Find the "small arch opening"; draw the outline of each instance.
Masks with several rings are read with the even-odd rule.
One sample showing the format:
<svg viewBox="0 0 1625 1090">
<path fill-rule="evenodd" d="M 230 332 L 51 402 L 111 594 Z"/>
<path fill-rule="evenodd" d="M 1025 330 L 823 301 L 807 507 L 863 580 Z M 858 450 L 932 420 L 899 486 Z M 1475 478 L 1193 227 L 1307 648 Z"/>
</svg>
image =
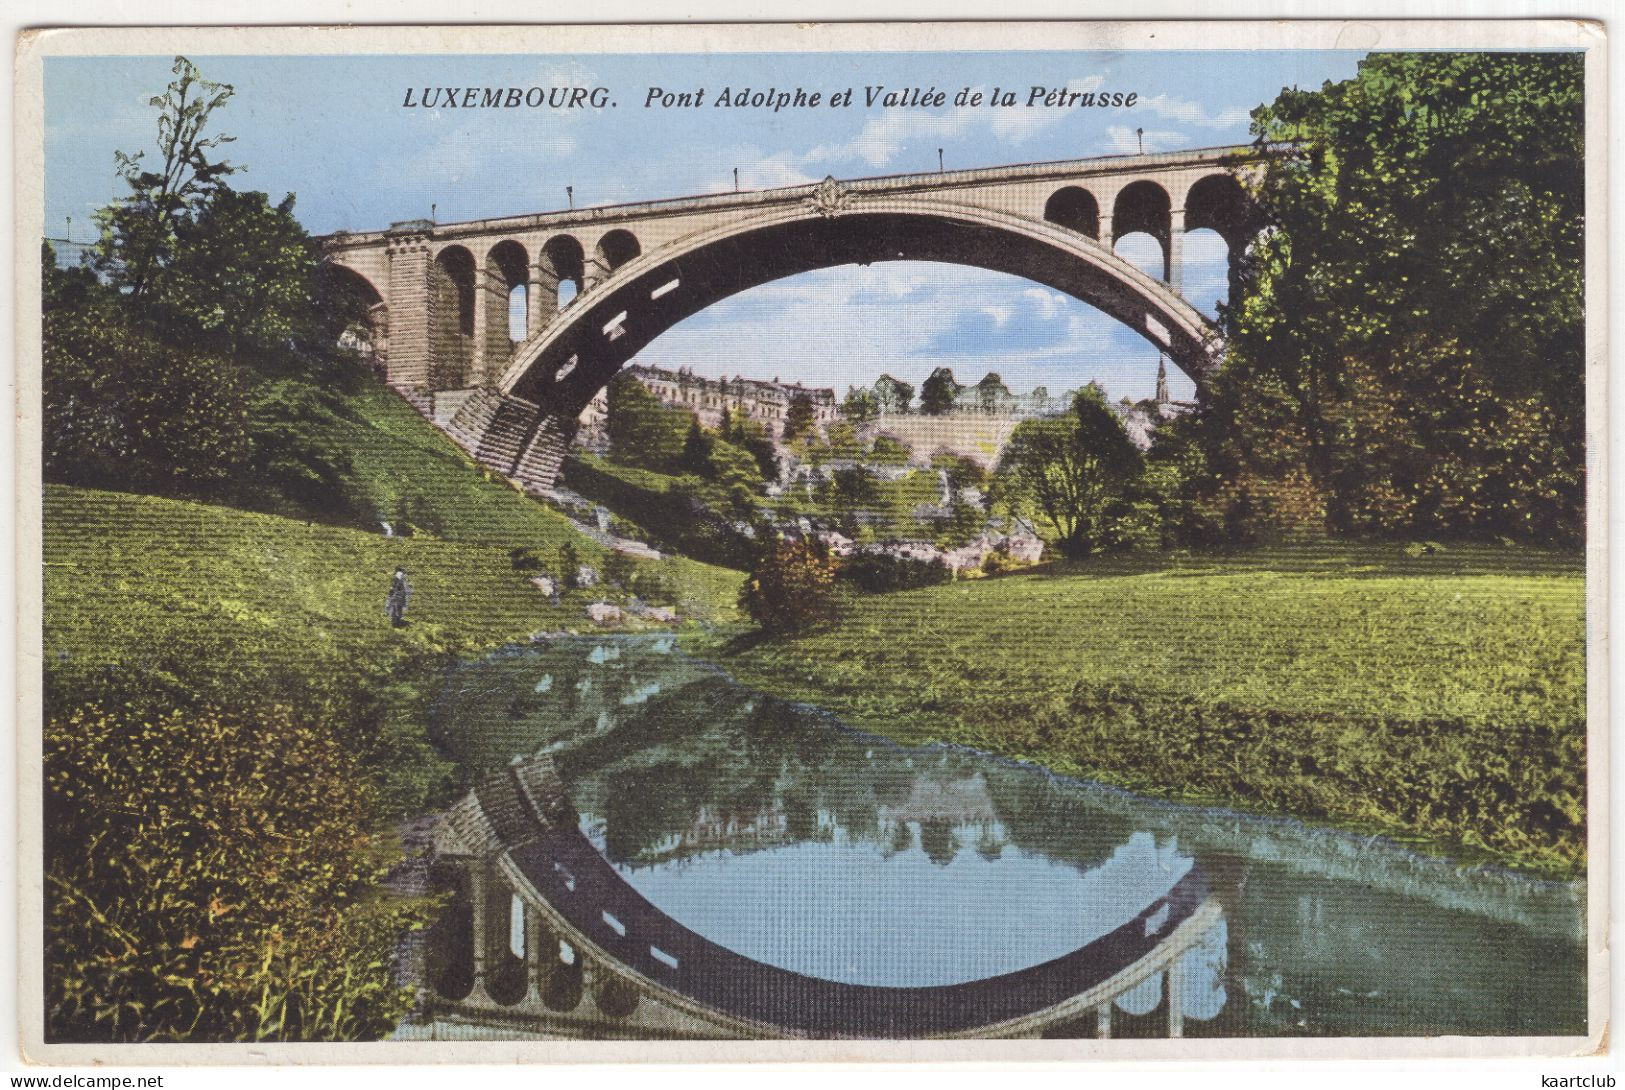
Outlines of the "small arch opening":
<svg viewBox="0 0 1625 1090">
<path fill-rule="evenodd" d="M 1077 186 L 1066 186 L 1052 194 L 1046 203 L 1043 219 L 1098 240 L 1100 227 L 1099 204 L 1093 194 Z"/>
<path fill-rule="evenodd" d="M 552 289 L 554 309 L 563 309 L 579 295 L 584 285 L 585 267 L 585 255 L 580 242 L 570 235 L 559 235 L 549 240 L 543 247 L 539 264 L 540 286 Z"/>
<path fill-rule="evenodd" d="M 600 239 L 597 249 L 598 259 L 605 269 L 612 272 L 641 254 L 641 247 L 635 236 L 627 230 L 618 228 L 608 232 Z"/>
</svg>

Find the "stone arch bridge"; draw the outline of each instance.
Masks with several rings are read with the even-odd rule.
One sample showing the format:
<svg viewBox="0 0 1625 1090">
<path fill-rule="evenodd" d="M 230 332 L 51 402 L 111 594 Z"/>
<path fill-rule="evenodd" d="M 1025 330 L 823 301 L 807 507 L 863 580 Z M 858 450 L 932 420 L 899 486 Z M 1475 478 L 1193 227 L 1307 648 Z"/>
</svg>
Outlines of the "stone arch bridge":
<svg viewBox="0 0 1625 1090">
<path fill-rule="evenodd" d="M 862 179 L 580 209 L 450 224 L 406 220 L 380 232 L 335 234 L 323 240 L 330 263 L 350 274 L 372 306 L 373 338 L 389 382 L 487 466 L 531 488 L 551 486 L 582 411 L 620 368 L 663 331 L 724 297 L 782 277 L 837 265 L 892 260 L 933 260 L 974 266 L 1029 278 L 1091 304 L 1137 332 L 1201 385 L 1218 363 L 1217 332 L 1179 292 L 1183 239 L 1189 230 L 1214 229 L 1229 245 L 1233 264 L 1259 225 L 1242 183 L 1275 148 L 1246 145 Z M 1162 276 L 1149 276 L 1113 252 L 1117 241 L 1135 232 L 1152 236 L 1163 250 Z"/>
<path fill-rule="evenodd" d="M 427 932 L 414 936 L 406 963 L 421 988 L 420 1006 L 402 1036 L 486 1034 L 599 1039 L 860 1039 L 1036 1037 L 1054 1033 L 1112 1037 L 1114 1011 L 1132 991 L 1155 988 L 1166 1036 L 1183 1036 L 1183 973 L 1225 918 L 1220 899 L 1201 870 L 1195 867 L 1121 925 L 1063 956 L 1016 971 L 955 984 L 915 987 L 863 985 L 811 977 L 743 956 L 692 931 L 641 896 L 583 833 L 550 758 L 524 758 L 484 780 L 438 821 L 425 885 L 453 894 L 447 913 Z"/>
</svg>

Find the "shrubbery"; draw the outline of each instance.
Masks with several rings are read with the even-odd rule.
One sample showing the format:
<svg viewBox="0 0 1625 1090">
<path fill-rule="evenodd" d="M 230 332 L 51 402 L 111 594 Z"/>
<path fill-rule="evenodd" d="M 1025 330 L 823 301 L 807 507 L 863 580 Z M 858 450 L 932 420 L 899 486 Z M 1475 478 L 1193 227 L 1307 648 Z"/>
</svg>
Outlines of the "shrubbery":
<svg viewBox="0 0 1625 1090">
<path fill-rule="evenodd" d="M 764 631 L 777 634 L 791 633 L 834 622 L 840 613 L 836 584 L 837 564 L 809 542 L 787 538 L 768 548 L 741 588 L 740 606 Z"/>
<path fill-rule="evenodd" d="M 45 728 L 46 913 L 46 1033 L 53 1040 L 370 1040 L 387 1033 L 409 1006 L 410 993 L 392 985 L 388 969 L 400 933 L 425 922 L 427 906 L 389 898 L 377 888 L 386 854 L 371 832 L 376 795 L 356 753 L 325 725 L 280 709 L 253 716 L 207 708 L 156 715 L 89 704 L 49 718 Z"/>
<path fill-rule="evenodd" d="M 951 580 L 952 572 L 943 560 L 924 560 L 887 553 L 859 553 L 840 565 L 839 576 L 867 593 L 881 593 L 937 585 Z"/>
</svg>

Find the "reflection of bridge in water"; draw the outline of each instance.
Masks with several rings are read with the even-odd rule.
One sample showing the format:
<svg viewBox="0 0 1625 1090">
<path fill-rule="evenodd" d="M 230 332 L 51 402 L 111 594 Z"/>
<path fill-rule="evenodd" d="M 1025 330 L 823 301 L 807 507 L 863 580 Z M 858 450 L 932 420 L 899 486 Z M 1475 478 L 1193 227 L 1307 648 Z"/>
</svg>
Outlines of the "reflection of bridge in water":
<svg viewBox="0 0 1625 1090">
<path fill-rule="evenodd" d="M 431 990 L 420 1023 L 439 1033 L 457 1026 L 495 1027 L 540 1036 L 610 1038 L 885 1038 L 1034 1036 L 1091 1021 L 1097 1036 L 1110 1037 L 1114 1006 L 1139 1011 L 1149 988 L 1165 995 L 1166 1033 L 1182 1035 L 1185 961 L 1224 920 L 1203 874 L 1195 867 L 1126 922 L 1063 956 L 1016 971 L 956 984 L 897 988 L 816 978 L 742 956 L 686 928 L 635 891 L 582 832 L 549 760 L 527 759 L 484 781 L 441 821 L 436 837 L 435 881 L 456 891 L 453 904 L 422 945 L 422 972 Z"/>
</svg>

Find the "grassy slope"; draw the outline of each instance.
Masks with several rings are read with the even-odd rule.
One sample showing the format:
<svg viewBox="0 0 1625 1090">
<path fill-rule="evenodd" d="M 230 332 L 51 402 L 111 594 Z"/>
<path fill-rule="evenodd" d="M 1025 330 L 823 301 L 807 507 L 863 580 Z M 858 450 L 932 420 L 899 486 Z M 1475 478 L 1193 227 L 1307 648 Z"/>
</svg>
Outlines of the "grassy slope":
<svg viewBox="0 0 1625 1090">
<path fill-rule="evenodd" d="M 1343 548 L 1204 561 L 1174 559 L 1110 562 L 855 600 L 837 628 L 781 643 L 760 643 L 710 652 L 740 679 L 827 707 L 860 726 L 895 735 L 960 742 L 1175 797 L 1212 799 L 1434 838 L 1529 865 L 1569 869 L 1583 861 L 1584 583 L 1579 559 L 1464 549 L 1413 559 L 1397 549 Z"/>
<path fill-rule="evenodd" d="M 358 417 L 326 430 L 323 440 L 350 453 L 353 485 L 368 497 L 380 520 L 396 522 L 404 500 L 413 519 L 436 536 L 457 541 L 514 546 L 527 545 L 542 556 L 569 540 L 585 555 L 597 555 L 599 548 L 579 535 L 564 516 L 528 498 L 475 462 L 398 396 L 379 383 L 369 382 L 361 392 L 346 398 Z"/>
<path fill-rule="evenodd" d="M 313 710 L 350 708 L 358 694 L 378 707 L 389 775 L 411 780 L 396 795 L 404 801 L 443 771 L 425 747 L 420 714 L 438 661 L 525 638 L 534 631 L 591 628 L 583 605 L 604 595 L 597 590 L 573 592 L 556 608 L 512 565 L 508 549 L 524 545 L 551 566 L 558 546 L 570 541 L 585 562 L 594 563 L 604 552 L 559 515 L 484 472 L 405 403 L 379 386 L 354 397 L 358 418 L 330 428 L 324 440 L 350 454 L 353 482 L 389 514 L 403 495 L 411 497 L 416 519 L 439 533 L 399 537 L 183 500 L 51 485 L 44 496 L 45 675 L 49 694 L 64 706 L 90 699 L 204 700 L 241 706 L 272 702 Z M 734 624 L 740 574 L 678 557 L 654 563 L 686 619 Z M 407 628 L 392 630 L 382 609 L 395 566 L 406 567 L 414 589 Z"/>
</svg>

